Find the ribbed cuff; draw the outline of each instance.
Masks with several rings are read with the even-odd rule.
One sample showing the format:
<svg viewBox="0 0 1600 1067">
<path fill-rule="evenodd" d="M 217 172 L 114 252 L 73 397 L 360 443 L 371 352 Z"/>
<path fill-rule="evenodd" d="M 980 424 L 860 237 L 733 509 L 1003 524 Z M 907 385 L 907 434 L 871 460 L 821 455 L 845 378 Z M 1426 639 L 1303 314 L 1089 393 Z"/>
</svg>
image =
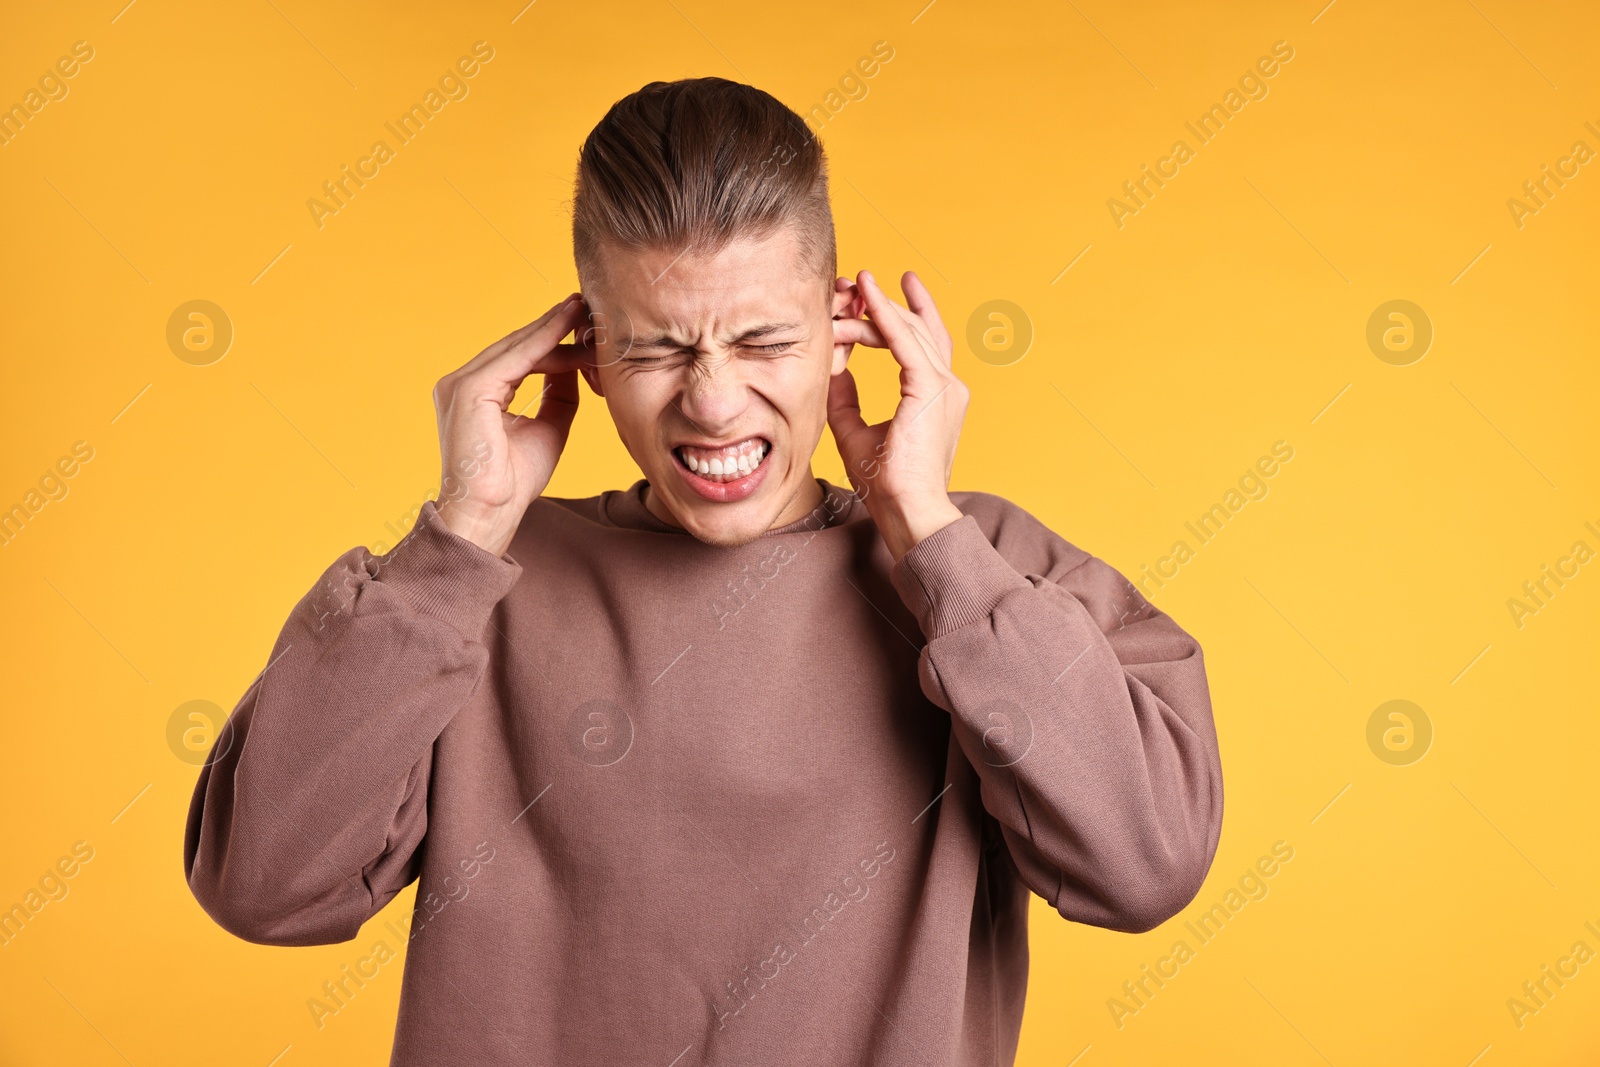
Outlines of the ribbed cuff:
<svg viewBox="0 0 1600 1067">
<path fill-rule="evenodd" d="M 928 641 L 987 617 L 1002 598 L 1016 588 L 1031 588 L 1032 584 L 1012 567 L 988 540 L 973 516 L 967 514 L 920 541 L 891 567 L 890 579 L 908 609 L 915 615 Z"/>
<path fill-rule="evenodd" d="M 479 639 L 493 607 L 510 591 L 522 573 L 522 566 L 508 555 L 496 556 L 451 530 L 438 514 L 435 500 L 425 501 L 412 530 L 388 554 L 371 557 L 367 565 L 369 575 L 407 600 L 419 613 L 448 621 L 467 639 Z"/>
</svg>

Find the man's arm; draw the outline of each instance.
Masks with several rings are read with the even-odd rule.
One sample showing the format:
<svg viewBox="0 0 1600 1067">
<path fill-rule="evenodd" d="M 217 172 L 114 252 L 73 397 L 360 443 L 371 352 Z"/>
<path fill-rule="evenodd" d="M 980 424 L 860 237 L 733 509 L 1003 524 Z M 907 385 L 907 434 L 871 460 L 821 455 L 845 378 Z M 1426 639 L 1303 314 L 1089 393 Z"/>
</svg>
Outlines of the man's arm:
<svg viewBox="0 0 1600 1067">
<path fill-rule="evenodd" d="M 1200 646 L 1110 567 L 1060 539 L 1027 513 L 1002 501 L 993 544 L 973 516 L 954 506 L 946 491 L 970 392 L 953 372 L 953 342 L 926 287 L 912 271 L 901 278 L 909 309 L 894 303 L 865 270 L 853 281 L 837 278 L 835 288 L 853 297 L 834 324 L 836 356 L 829 396 L 829 422 L 851 478 L 893 558 L 891 580 L 929 639 L 918 657 L 922 690 L 952 715 L 959 740 L 980 777 L 981 800 L 998 823 L 1023 880 L 1069 919 L 1130 932 L 1151 929 L 1192 900 L 1209 868 L 1220 836 L 1222 801 L 1220 762 Z M 841 364 L 856 344 L 888 349 L 900 368 L 901 398 L 891 419 L 869 426 L 862 416 L 852 375 Z"/>
<path fill-rule="evenodd" d="M 253 942 L 285 946 L 344 942 L 418 874 L 418 846 L 426 833 L 428 787 L 433 743 L 481 682 L 489 655 L 481 639 L 492 610 L 523 570 L 507 556 L 496 557 L 447 528 L 429 500 L 410 535 L 384 557 L 358 547 L 341 555 L 289 614 L 265 670 L 247 690 L 218 738 L 195 786 L 186 829 L 184 856 L 187 881 L 200 904 L 224 929 Z"/>
<path fill-rule="evenodd" d="M 278 945 L 344 942 L 418 874 L 418 847 L 426 831 L 432 747 L 452 717 L 469 701 L 485 671 L 489 652 L 481 640 L 494 606 L 514 586 L 522 567 L 505 553 L 529 505 L 546 487 L 569 435 L 578 403 L 577 368 L 594 358 L 576 293 L 440 380 L 434 390 L 442 463 L 440 500 L 426 502 L 410 535 L 381 558 L 358 546 L 341 556 L 289 615 L 266 667 L 244 695 L 214 744 L 193 795 L 185 835 L 185 874 L 197 899 L 221 926 L 248 940 Z M 546 385 L 536 417 L 512 416 L 506 409 L 523 381 L 533 373 L 546 375 Z M 576 329 L 581 336 L 571 345 L 557 343 Z"/>
<path fill-rule="evenodd" d="M 1194 898 L 1210 867 L 1219 841 L 1223 809 L 1221 765 L 1200 645 L 1110 566 L 1064 541 L 1023 510 L 1006 504 L 992 544 L 971 513 L 923 538 L 892 566 L 891 579 L 928 638 L 919 658 L 920 686 L 929 699 L 952 714 L 959 741 L 980 778 L 981 802 L 998 823 L 1023 881 L 1069 920 L 1137 933 L 1166 921 Z"/>
</svg>

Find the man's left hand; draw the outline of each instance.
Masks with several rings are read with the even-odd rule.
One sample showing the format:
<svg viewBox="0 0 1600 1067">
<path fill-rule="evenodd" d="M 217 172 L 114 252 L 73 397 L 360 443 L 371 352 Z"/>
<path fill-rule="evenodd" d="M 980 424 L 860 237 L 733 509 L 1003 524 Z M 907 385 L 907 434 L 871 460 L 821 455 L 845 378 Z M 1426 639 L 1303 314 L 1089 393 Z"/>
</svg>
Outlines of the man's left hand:
<svg viewBox="0 0 1600 1067">
<path fill-rule="evenodd" d="M 888 349 L 900 368 L 900 399 L 892 419 L 870 426 L 861 415 L 856 384 L 848 367 L 830 380 L 827 418 L 853 486 L 866 504 L 895 562 L 929 534 L 964 516 L 947 495 L 954 454 L 971 392 L 952 371 L 952 342 L 927 289 L 913 271 L 904 273 L 901 284 L 909 309 L 888 298 L 869 271 L 862 270 L 854 283 L 842 277 L 834 282 L 837 292 L 855 291 L 851 303 L 834 323 L 835 346 L 847 349 L 855 344 Z"/>
</svg>

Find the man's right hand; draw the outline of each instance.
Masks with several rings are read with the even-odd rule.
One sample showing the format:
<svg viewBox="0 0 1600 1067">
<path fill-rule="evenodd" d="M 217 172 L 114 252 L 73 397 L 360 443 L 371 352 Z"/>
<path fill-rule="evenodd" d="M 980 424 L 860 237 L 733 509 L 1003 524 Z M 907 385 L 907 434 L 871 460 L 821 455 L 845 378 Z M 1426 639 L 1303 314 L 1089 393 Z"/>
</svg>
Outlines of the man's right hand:
<svg viewBox="0 0 1600 1067">
<path fill-rule="evenodd" d="M 531 323 L 490 346 L 465 365 L 440 379 L 433 392 L 441 443 L 442 473 L 437 512 L 448 528 L 497 556 L 505 554 L 527 508 L 548 484 L 567 439 L 579 403 L 578 368 L 593 356 L 583 299 L 575 293 Z M 519 386 L 531 373 L 547 376 L 536 416 L 530 419 L 507 411 Z M 557 343 L 576 329 L 577 343 Z"/>
</svg>

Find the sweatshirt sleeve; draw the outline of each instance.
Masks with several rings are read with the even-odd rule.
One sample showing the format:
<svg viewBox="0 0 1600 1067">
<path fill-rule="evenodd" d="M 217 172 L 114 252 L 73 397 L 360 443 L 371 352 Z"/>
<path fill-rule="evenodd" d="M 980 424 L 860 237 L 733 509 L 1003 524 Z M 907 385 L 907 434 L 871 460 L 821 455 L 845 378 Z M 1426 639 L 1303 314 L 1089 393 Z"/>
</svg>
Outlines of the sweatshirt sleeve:
<svg viewBox="0 0 1600 1067">
<path fill-rule="evenodd" d="M 1223 810 L 1221 767 L 1202 652 L 1198 643 L 1107 563 L 1069 544 L 1019 507 L 1005 503 L 993 544 L 971 512 L 920 541 L 891 569 L 891 580 L 927 637 L 917 664 L 924 695 L 953 716 L 956 735 L 979 778 L 981 802 L 996 822 L 1023 881 L 1069 920 L 1121 931 L 1144 932 L 1174 916 L 1196 896 L 1218 848 Z"/>
<path fill-rule="evenodd" d="M 185 876 L 197 901 L 218 924 L 241 938 L 262 944 L 303 945 L 346 942 L 418 873 L 434 741 L 480 684 L 490 655 L 483 639 L 494 606 L 514 585 L 523 568 L 508 555 L 497 557 L 445 527 L 430 499 L 405 539 L 380 557 L 359 546 L 341 555 L 291 611 L 264 670 L 248 687 L 215 741 L 194 789 L 185 829 Z"/>
</svg>

